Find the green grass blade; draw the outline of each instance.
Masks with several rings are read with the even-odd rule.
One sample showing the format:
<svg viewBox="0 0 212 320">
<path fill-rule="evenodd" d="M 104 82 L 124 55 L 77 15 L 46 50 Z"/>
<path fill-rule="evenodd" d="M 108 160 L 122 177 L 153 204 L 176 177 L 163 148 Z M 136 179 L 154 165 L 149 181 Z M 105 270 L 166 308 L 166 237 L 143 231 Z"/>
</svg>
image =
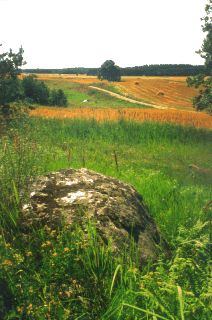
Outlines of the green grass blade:
<svg viewBox="0 0 212 320">
<path fill-rule="evenodd" d="M 153 312 L 137 307 L 129 304 L 123 303 L 123 306 L 127 307 L 132 308 L 135 310 L 141 311 L 142 312 L 148 315 L 151 315 L 156 317 L 160 319 L 166 320 L 170 320 L 169 319 L 159 315 Z"/>
<path fill-rule="evenodd" d="M 111 297 L 115 281 L 117 275 L 119 270 L 120 270 L 121 280 L 122 283 L 122 266 L 119 264 L 116 268 L 115 272 L 114 273 L 111 285 L 110 292 L 109 296 Z"/>
</svg>

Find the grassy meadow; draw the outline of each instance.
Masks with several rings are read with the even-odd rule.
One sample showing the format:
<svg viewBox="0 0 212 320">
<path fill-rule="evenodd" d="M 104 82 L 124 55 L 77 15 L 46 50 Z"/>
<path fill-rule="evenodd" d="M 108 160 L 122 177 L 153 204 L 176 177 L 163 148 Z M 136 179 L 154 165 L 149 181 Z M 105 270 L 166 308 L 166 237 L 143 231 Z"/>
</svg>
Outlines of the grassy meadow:
<svg viewBox="0 0 212 320">
<path fill-rule="evenodd" d="M 0 137 L 0 223 L 1 229 L 0 254 L 0 319 L 37 319 L 130 320 L 150 319 L 183 320 L 209 320 L 211 315 L 210 302 L 210 252 L 209 248 L 211 223 L 210 217 L 212 168 L 211 163 L 211 131 L 207 129 L 184 126 L 169 123 L 124 121 L 97 121 L 93 119 L 48 119 L 36 117 L 31 117 L 14 125 Z M 46 226 L 41 229 L 25 233 L 19 224 L 20 214 L 20 204 L 27 199 L 27 184 L 30 178 L 53 171 L 69 167 L 76 168 L 85 167 L 132 184 L 143 196 L 145 202 L 172 250 L 172 257 L 167 261 L 162 254 L 157 264 L 144 266 L 139 270 L 136 255 L 136 248 L 133 242 L 130 251 L 114 256 L 110 245 L 99 245 L 94 223 L 88 220 L 87 235 L 76 225 L 72 234 L 67 226 L 60 230 L 52 230 Z"/>
</svg>

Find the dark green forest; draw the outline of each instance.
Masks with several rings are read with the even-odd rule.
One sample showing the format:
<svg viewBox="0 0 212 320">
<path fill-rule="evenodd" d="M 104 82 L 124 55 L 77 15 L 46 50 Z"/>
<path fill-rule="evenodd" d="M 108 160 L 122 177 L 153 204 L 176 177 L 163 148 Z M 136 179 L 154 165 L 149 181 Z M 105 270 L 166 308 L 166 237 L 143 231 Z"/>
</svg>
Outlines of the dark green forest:
<svg viewBox="0 0 212 320">
<path fill-rule="evenodd" d="M 201 73 L 205 73 L 205 65 L 176 64 L 156 64 L 154 65 L 149 65 L 130 67 L 120 68 L 121 76 L 193 76 Z M 23 69 L 22 72 L 27 73 L 47 73 L 68 74 L 85 74 L 90 75 L 97 76 L 100 68 L 92 68 L 78 67 L 76 68 L 50 69 Z"/>
</svg>

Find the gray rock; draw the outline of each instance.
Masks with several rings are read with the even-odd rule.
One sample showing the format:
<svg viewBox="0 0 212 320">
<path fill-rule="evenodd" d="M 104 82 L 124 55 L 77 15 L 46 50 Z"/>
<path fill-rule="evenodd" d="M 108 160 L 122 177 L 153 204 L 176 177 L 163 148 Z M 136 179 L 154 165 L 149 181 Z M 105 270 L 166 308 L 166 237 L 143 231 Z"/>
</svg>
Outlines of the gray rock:
<svg viewBox="0 0 212 320">
<path fill-rule="evenodd" d="M 142 197 L 133 187 L 117 180 L 86 169 L 76 170 L 72 169 L 49 173 L 48 175 L 39 177 L 34 181 L 30 187 L 30 195 L 29 204 L 23 206 L 23 227 L 28 228 L 32 226 L 37 226 L 48 225 L 52 227 L 57 227 L 61 225 L 61 222 L 68 224 L 78 223 L 83 226 L 90 219 L 95 221 L 97 230 L 102 239 L 107 242 L 110 239 L 112 239 L 113 248 L 118 250 L 122 248 L 124 244 L 129 243 L 130 234 L 134 239 L 138 247 L 141 263 L 150 259 L 155 260 L 161 250 L 166 254 L 168 251 L 166 243 L 161 237 L 156 225 L 143 202 Z"/>
</svg>

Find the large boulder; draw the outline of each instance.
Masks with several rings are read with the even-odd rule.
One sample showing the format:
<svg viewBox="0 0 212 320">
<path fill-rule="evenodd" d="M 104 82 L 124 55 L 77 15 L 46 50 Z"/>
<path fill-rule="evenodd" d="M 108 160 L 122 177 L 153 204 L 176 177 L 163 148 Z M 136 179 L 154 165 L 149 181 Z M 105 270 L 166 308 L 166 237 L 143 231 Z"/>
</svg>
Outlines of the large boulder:
<svg viewBox="0 0 212 320">
<path fill-rule="evenodd" d="M 52 227 L 59 227 L 61 223 L 70 224 L 78 223 L 83 226 L 85 222 L 90 220 L 95 221 L 97 230 L 99 234 L 104 241 L 112 240 L 114 250 L 120 250 L 124 244 L 129 242 L 130 235 L 133 237 L 138 247 L 141 262 L 149 260 L 155 260 L 161 250 L 166 254 L 167 252 L 167 246 L 165 242 L 161 237 L 156 225 L 143 202 L 142 196 L 131 186 L 115 179 L 86 169 L 75 170 L 69 169 L 50 173 L 44 176 L 39 177 L 30 185 L 30 196 L 29 203 L 23 206 L 23 227 L 27 228 L 38 225 L 48 225 Z"/>
</svg>

